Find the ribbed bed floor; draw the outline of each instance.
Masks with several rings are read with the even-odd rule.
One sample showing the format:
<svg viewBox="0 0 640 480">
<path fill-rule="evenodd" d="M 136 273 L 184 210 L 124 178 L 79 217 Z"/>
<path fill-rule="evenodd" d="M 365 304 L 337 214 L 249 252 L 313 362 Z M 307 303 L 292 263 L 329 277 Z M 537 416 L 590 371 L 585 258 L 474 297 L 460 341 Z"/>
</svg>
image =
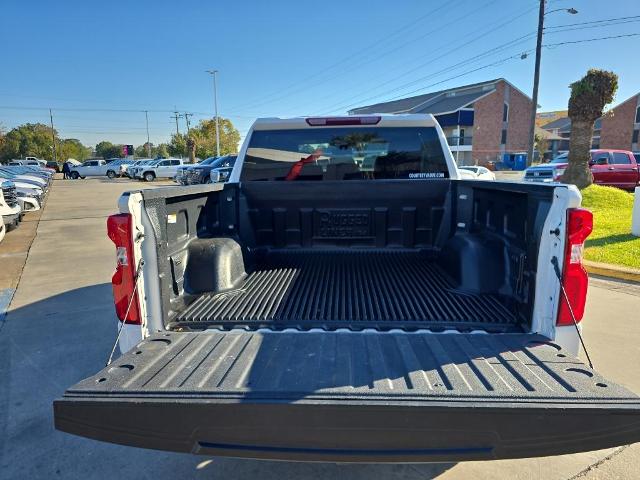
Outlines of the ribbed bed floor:
<svg viewBox="0 0 640 480">
<path fill-rule="evenodd" d="M 242 288 L 218 294 L 200 296 L 174 320 L 173 325 L 194 322 L 231 328 L 237 326 L 284 328 L 289 327 L 306 329 L 316 327 L 328 329 L 344 328 L 413 329 L 423 328 L 471 330 L 477 328 L 499 331 L 519 331 L 515 316 L 501 302 L 498 296 L 473 294 L 456 291 L 442 270 L 424 255 L 416 252 L 307 252 L 270 253 L 256 271 L 249 274 Z"/>
</svg>

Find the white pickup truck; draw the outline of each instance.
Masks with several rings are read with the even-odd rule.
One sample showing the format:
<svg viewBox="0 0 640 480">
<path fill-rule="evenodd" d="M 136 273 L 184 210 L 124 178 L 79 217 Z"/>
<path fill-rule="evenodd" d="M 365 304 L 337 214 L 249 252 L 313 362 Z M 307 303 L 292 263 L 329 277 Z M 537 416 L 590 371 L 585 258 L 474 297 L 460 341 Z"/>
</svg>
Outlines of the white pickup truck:
<svg viewBox="0 0 640 480">
<path fill-rule="evenodd" d="M 95 439 L 133 446 L 209 455 L 288 460 L 346 462 L 434 462 L 546 456 L 610 447 L 640 441 L 640 397 L 605 378 L 578 359 L 580 323 L 584 314 L 588 277 L 582 265 L 583 243 L 592 230 L 592 214 L 580 207 L 581 196 L 575 186 L 461 180 L 440 126 L 431 115 L 258 119 L 249 132 L 227 183 L 139 190 L 121 196 L 119 212 L 107 220 L 108 235 L 115 244 L 117 268 L 112 280 L 122 356 L 102 370 L 73 386 L 54 405 L 56 429 Z"/>
</svg>

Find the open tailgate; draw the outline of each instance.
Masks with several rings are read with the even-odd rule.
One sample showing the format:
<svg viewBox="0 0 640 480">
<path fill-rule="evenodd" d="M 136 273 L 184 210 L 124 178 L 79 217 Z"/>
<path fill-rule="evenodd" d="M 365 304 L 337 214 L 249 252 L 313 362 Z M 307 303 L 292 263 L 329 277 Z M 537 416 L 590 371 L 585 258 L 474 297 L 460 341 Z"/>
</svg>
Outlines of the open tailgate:
<svg viewBox="0 0 640 480">
<path fill-rule="evenodd" d="M 59 430 L 99 440 L 140 447 L 214 455 L 293 460 L 391 462 L 449 461 L 527 457 L 561 454 L 609 447 L 640 441 L 640 397 L 608 381 L 553 344 L 531 334 L 440 334 L 420 333 L 207 331 L 203 332 L 173 332 L 150 337 L 102 371 L 70 388 L 61 399 L 54 401 L 55 425 Z"/>
</svg>

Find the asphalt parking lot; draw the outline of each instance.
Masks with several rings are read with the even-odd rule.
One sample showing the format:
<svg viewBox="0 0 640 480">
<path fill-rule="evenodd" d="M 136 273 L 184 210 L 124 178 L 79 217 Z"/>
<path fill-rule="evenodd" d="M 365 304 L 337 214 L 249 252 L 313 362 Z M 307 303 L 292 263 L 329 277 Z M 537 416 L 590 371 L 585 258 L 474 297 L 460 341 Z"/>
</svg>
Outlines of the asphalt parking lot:
<svg viewBox="0 0 640 480">
<path fill-rule="evenodd" d="M 57 432 L 53 429 L 52 401 L 68 387 L 104 366 L 116 334 L 110 280 L 114 264 L 114 248 L 106 235 L 105 218 L 116 210 L 116 201 L 121 192 L 141 187 L 153 187 L 159 184 L 139 184 L 124 180 L 109 181 L 92 179 L 81 181 L 56 180 L 44 211 L 31 222 L 36 234 L 30 249 L 18 253 L 24 265 L 6 316 L 0 323 L 0 478 L 152 478 L 156 480 L 167 478 L 263 478 L 322 478 L 463 479 L 514 479 L 635 478 L 640 470 L 640 445 L 565 456 L 506 461 L 411 465 L 343 465 L 253 461 L 203 457 L 137 449 L 97 442 Z M 640 286 L 592 279 L 587 313 L 583 324 L 587 343 L 596 368 L 607 377 L 640 393 L 640 326 L 637 321 L 640 308 Z M 0 263 L 8 255 L 6 241 L 0 245 Z"/>
</svg>

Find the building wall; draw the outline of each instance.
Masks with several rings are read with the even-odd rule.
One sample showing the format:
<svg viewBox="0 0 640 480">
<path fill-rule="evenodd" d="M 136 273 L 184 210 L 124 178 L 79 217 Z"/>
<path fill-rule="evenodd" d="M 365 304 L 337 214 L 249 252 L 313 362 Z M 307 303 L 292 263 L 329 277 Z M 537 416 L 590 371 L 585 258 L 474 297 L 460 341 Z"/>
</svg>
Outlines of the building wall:
<svg viewBox="0 0 640 480">
<path fill-rule="evenodd" d="M 509 101 L 510 107 L 506 151 L 511 153 L 520 152 L 524 152 L 528 151 L 530 122 L 532 103 L 530 99 L 514 88 L 511 88 Z"/>
<path fill-rule="evenodd" d="M 496 83 L 496 90 L 492 93 L 474 103 L 473 152 L 474 163 L 485 164 L 490 161 L 501 160 L 502 154 L 507 153 L 522 152 L 527 150 L 529 125 L 532 101 L 523 94 L 503 81 Z M 503 107 L 505 100 L 509 105 L 509 111 L 508 122 L 503 123 Z M 506 145 L 501 145 L 502 128 L 507 129 L 507 140 Z"/>
<path fill-rule="evenodd" d="M 502 118 L 505 88 L 504 82 L 498 82 L 494 92 L 480 99 L 474 103 L 473 149 L 473 157 L 474 163 L 483 165 L 490 161 L 495 161 L 500 151 L 500 142 L 502 126 Z"/>
<path fill-rule="evenodd" d="M 600 148 L 604 148 L 630 150 L 632 147 L 632 139 L 636 110 L 640 95 L 637 95 L 612 109 L 612 114 L 605 115 L 602 119 L 602 123 L 600 143 Z"/>
</svg>

